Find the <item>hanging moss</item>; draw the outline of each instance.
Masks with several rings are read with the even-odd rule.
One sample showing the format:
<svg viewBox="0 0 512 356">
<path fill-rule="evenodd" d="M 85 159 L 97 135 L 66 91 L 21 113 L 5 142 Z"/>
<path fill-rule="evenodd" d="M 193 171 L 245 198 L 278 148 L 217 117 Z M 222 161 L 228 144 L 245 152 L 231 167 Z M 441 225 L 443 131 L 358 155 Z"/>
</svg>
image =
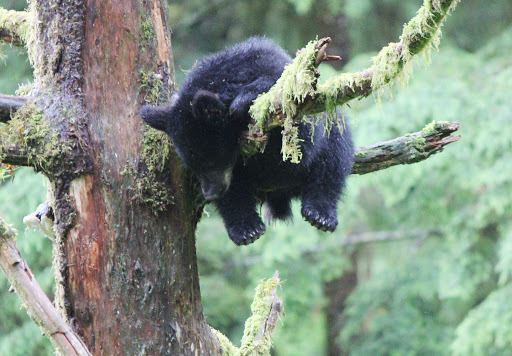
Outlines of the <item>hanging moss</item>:
<svg viewBox="0 0 512 356">
<path fill-rule="evenodd" d="M 32 16 L 30 12 L 21 11 L 7 10 L 0 8 L 0 29 L 4 29 L 12 33 L 18 37 L 23 43 L 28 43 L 31 31 Z"/>
<path fill-rule="evenodd" d="M 316 82 L 314 60 L 316 55 L 314 42 L 309 43 L 286 69 L 282 76 L 268 92 L 259 96 L 249 110 L 256 123 L 249 127 L 248 137 L 257 139 L 249 140 L 242 148 L 243 154 L 248 155 L 263 151 L 266 139 L 265 133 L 277 126 L 283 126 L 283 160 L 289 159 L 297 164 L 301 157 L 296 127 L 297 113 L 304 109 L 304 114 L 315 114 L 326 112 L 323 118 L 328 132 L 335 124 L 342 130 L 343 122 L 336 114 L 336 107 L 341 106 L 353 99 L 367 96 L 373 92 L 377 93 L 379 100 L 381 91 L 393 84 L 406 83 L 411 72 L 411 58 L 418 54 L 425 54 L 428 63 L 431 49 L 437 49 L 441 32 L 440 28 L 444 19 L 455 7 L 460 0 L 425 0 L 417 15 L 405 25 L 399 43 L 391 43 L 385 47 L 374 57 L 372 66 L 360 72 L 340 74 L 331 78 L 316 89 Z M 314 104 L 307 107 L 301 107 L 306 97 L 314 98 Z M 318 124 L 321 120 L 306 118 L 313 125 Z M 281 112 L 279 116 L 276 107 Z"/>
<path fill-rule="evenodd" d="M 282 150 L 283 160 L 292 160 L 290 162 L 299 163 L 301 155 L 297 129 L 294 125 L 294 120 L 299 110 L 299 105 L 303 103 L 306 98 L 314 96 L 317 78 L 315 65 L 317 49 L 315 46 L 318 41 L 311 41 L 305 48 L 301 50 L 293 61 L 285 69 L 279 80 L 276 83 L 268 92 L 260 95 L 254 102 L 250 109 L 250 114 L 256 123 L 249 128 L 249 133 L 258 131 L 268 129 L 269 119 L 272 115 L 277 114 L 277 109 L 282 116 L 283 136 L 283 143 Z M 258 146 L 257 150 L 263 151 L 264 146 Z"/>
</svg>

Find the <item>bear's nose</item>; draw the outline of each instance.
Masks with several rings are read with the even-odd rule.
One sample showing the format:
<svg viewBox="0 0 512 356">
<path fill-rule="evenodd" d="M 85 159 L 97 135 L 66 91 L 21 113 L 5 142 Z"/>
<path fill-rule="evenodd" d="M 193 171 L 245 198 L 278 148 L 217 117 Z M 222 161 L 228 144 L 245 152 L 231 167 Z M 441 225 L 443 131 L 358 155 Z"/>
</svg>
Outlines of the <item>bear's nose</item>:
<svg viewBox="0 0 512 356">
<path fill-rule="evenodd" d="M 221 185 L 206 185 L 201 184 L 201 188 L 203 195 L 207 201 L 209 201 L 214 200 L 218 198 L 227 190 L 227 186 Z"/>
</svg>

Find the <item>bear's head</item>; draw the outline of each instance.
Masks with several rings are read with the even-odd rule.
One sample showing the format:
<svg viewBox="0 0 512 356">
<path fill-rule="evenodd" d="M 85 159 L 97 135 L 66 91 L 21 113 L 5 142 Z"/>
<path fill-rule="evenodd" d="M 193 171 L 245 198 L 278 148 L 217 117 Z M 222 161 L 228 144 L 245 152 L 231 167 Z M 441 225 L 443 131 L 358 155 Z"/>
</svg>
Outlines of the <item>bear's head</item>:
<svg viewBox="0 0 512 356">
<path fill-rule="evenodd" d="M 172 139 L 178 154 L 186 166 L 194 172 L 199 180 L 203 194 L 206 200 L 213 200 L 223 195 L 228 189 L 231 181 L 233 168 L 239 155 L 239 142 L 243 129 L 247 127 L 247 123 L 243 124 L 232 119 L 228 109 L 215 93 L 199 89 L 192 97 L 186 95 L 178 97 L 173 103 L 166 107 L 144 106 L 141 111 L 141 115 L 145 122 L 154 128 L 165 131 Z"/>
</svg>

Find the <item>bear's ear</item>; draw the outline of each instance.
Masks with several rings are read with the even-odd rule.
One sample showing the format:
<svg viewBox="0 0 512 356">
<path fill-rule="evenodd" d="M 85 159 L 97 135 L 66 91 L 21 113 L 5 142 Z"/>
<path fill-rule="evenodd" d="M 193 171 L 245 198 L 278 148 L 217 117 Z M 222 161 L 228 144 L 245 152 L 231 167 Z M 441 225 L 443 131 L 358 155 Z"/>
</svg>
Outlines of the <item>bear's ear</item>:
<svg viewBox="0 0 512 356">
<path fill-rule="evenodd" d="M 149 125 L 157 130 L 166 131 L 167 128 L 172 115 L 172 106 L 163 107 L 159 107 L 148 105 L 142 107 L 140 112 L 142 119 Z"/>
<path fill-rule="evenodd" d="M 226 109 L 224 105 L 220 100 L 217 94 L 209 91 L 203 90 L 199 90 L 195 95 L 192 102 L 192 111 L 194 118 L 202 121 L 207 120 L 213 123 L 220 123 L 223 119 L 223 117 L 226 113 Z"/>
</svg>

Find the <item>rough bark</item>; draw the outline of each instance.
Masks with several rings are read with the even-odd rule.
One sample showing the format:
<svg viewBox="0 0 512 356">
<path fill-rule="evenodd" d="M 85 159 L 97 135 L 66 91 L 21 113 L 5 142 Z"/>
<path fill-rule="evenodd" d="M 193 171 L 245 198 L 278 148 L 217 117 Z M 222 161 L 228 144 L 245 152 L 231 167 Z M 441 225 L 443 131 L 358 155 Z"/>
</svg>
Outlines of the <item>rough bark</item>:
<svg viewBox="0 0 512 356">
<path fill-rule="evenodd" d="M 137 113 L 143 98 L 167 97 L 174 84 L 169 32 L 165 24 L 165 2 L 158 0 L 143 2 L 138 0 L 122 1 L 83 0 L 63 3 L 55 8 L 45 0 L 36 0 L 32 6 L 36 17 L 35 40 L 32 57 L 34 66 L 35 84 L 31 98 L 42 112 L 45 121 L 60 141 L 72 143 L 66 162 L 76 162 L 72 165 L 56 164 L 43 171 L 50 177 L 56 229 L 54 248 L 57 289 L 56 304 L 81 336 L 91 352 L 96 355 L 122 355 L 145 354 L 174 355 L 215 354 L 219 352 L 218 341 L 204 320 L 200 298 L 194 236 L 198 215 L 194 186 L 184 172 L 166 137 L 144 127 Z"/>
</svg>

